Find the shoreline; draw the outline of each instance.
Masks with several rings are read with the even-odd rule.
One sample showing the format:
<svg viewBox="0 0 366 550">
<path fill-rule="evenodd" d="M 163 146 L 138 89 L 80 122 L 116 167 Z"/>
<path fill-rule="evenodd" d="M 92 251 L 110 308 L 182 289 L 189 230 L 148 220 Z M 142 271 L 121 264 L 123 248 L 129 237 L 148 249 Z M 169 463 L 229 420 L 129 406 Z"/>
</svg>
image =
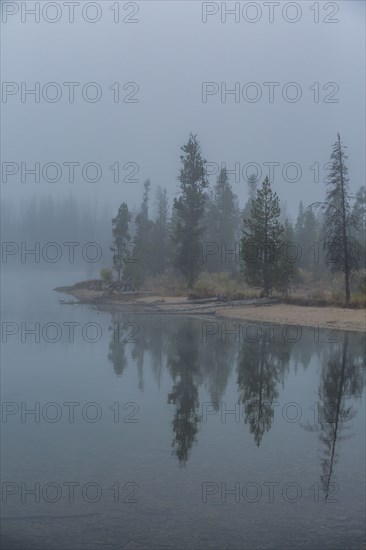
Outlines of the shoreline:
<svg viewBox="0 0 366 550">
<path fill-rule="evenodd" d="M 362 332 L 366 333 L 366 314 L 365 310 L 358 310 L 342 308 L 305 306 L 285 304 L 275 304 L 269 307 L 263 306 L 259 306 L 254 308 L 250 306 L 231 312 L 227 310 L 221 311 L 219 317 L 240 321 L 253 321 L 259 323 L 267 323 L 298 326 L 311 328 L 324 329 L 330 331 L 334 330 Z"/>
<path fill-rule="evenodd" d="M 60 303 L 65 305 L 80 304 L 90 305 L 104 311 L 125 311 L 130 313 L 187 315 L 194 317 L 208 317 L 222 321 L 226 319 L 236 321 L 244 321 L 285 325 L 298 325 L 304 327 L 335 330 L 366 332 L 366 313 L 365 309 L 305 306 L 280 303 L 274 300 L 244 300 L 232 302 L 216 302 L 207 300 L 207 303 L 202 304 L 184 297 L 168 297 L 157 294 L 140 292 L 136 293 L 116 294 L 107 297 L 104 292 L 83 288 L 59 287 L 53 290 L 72 296 L 78 300 L 74 302 L 61 300 Z"/>
</svg>

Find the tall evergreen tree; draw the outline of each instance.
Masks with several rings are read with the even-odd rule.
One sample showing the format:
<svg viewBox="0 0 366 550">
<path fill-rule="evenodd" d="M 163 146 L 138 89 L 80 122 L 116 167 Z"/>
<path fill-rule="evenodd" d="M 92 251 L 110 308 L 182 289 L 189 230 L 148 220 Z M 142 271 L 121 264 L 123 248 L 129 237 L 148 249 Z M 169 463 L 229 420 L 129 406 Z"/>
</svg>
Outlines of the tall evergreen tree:
<svg viewBox="0 0 366 550">
<path fill-rule="evenodd" d="M 353 232 L 355 238 L 359 244 L 361 249 L 362 263 L 362 268 L 366 268 L 366 187 L 362 185 L 356 194 L 356 199 L 353 208 L 352 213 L 357 225 L 357 229 L 355 228 Z"/>
<path fill-rule="evenodd" d="M 188 143 L 181 148 L 184 153 L 180 156 L 182 165 L 179 176 L 181 196 L 175 198 L 173 203 L 175 222 L 174 232 L 172 236 L 176 249 L 174 263 L 177 269 L 184 275 L 188 288 L 191 288 L 200 271 L 203 226 L 202 222 L 205 203 L 205 190 L 208 185 L 205 169 L 206 161 L 202 159 L 200 146 L 196 136 L 190 133 Z"/>
<path fill-rule="evenodd" d="M 299 257 L 298 266 L 303 268 L 316 274 L 318 271 L 316 263 L 319 261 L 317 256 L 315 256 L 314 251 L 317 244 L 318 234 L 318 223 L 316 217 L 312 208 L 304 209 L 302 201 L 300 201 L 297 220 L 295 225 L 294 238 L 299 250 Z"/>
<path fill-rule="evenodd" d="M 346 165 L 347 156 L 345 152 L 345 148 L 341 142 L 340 134 L 338 133 L 337 141 L 333 144 L 331 156 L 331 166 L 329 175 L 327 179 L 327 186 L 326 199 L 324 203 L 316 203 L 324 207 L 325 213 L 324 236 L 324 248 L 326 255 L 326 259 L 330 266 L 332 272 L 342 272 L 344 276 L 345 300 L 345 305 L 348 306 L 350 302 L 350 280 L 353 271 L 358 268 L 359 262 L 360 248 L 357 242 L 352 235 L 352 230 L 357 229 L 356 221 L 351 211 L 349 191 L 348 169 Z"/>
<path fill-rule="evenodd" d="M 128 273 L 131 277 L 136 287 L 140 287 L 143 283 L 147 275 L 151 273 L 152 254 L 151 241 L 151 233 L 153 224 L 149 217 L 149 196 L 151 185 L 150 181 L 148 178 L 144 183 L 144 189 L 143 198 L 140 209 L 135 218 L 135 230 L 134 243 L 136 248 L 135 255 L 135 261 L 130 263 L 128 267 Z"/>
<path fill-rule="evenodd" d="M 305 267 L 305 255 L 304 253 L 306 249 L 306 237 L 304 228 L 305 218 L 305 212 L 304 207 L 302 199 L 299 204 L 298 213 L 294 229 L 294 237 L 297 245 L 301 254 L 300 258 L 298 263 L 299 267 Z"/>
<path fill-rule="evenodd" d="M 325 265 L 318 253 L 319 247 L 319 236 L 321 238 L 321 225 L 318 220 L 313 209 L 309 207 L 305 210 L 304 221 L 304 235 L 301 261 L 304 268 L 312 272 L 314 278 L 319 279 L 325 270 Z"/>
<path fill-rule="evenodd" d="M 298 250 L 294 241 L 294 230 L 292 225 L 288 219 L 286 219 L 284 225 L 284 231 L 282 236 L 282 240 L 280 253 L 278 275 L 276 285 L 275 283 L 276 288 L 288 296 L 292 284 L 297 273 L 298 254 Z"/>
<path fill-rule="evenodd" d="M 213 191 L 212 197 L 208 197 L 208 210 L 206 218 L 208 240 L 213 247 L 214 252 L 211 257 L 208 254 L 209 265 L 212 271 L 217 271 L 228 270 L 235 272 L 236 261 L 235 263 L 236 254 L 235 252 L 237 237 L 237 230 L 239 223 L 239 209 L 237 197 L 233 192 L 227 173 L 226 168 L 222 168 Z"/>
<path fill-rule="evenodd" d="M 129 228 L 129 224 L 131 217 L 126 203 L 122 203 L 119 208 L 117 216 L 112 219 L 113 247 L 110 248 L 114 252 L 113 259 L 113 266 L 117 273 L 117 278 L 120 282 L 125 263 L 126 253 L 126 245 L 130 239 Z"/>
<path fill-rule="evenodd" d="M 278 275 L 280 264 L 280 250 L 284 228 L 279 221 L 280 211 L 279 200 L 277 194 L 272 191 L 268 177 L 266 177 L 261 187 L 257 192 L 256 198 L 252 203 L 251 216 L 244 220 L 244 227 L 243 236 L 241 242 L 241 254 L 244 264 L 244 269 L 245 277 L 249 285 L 262 288 L 262 294 L 267 297 L 271 292 L 278 279 Z"/>
<path fill-rule="evenodd" d="M 251 174 L 248 179 L 249 200 L 255 200 L 259 181 L 256 175 L 257 174 Z"/>
<path fill-rule="evenodd" d="M 300 236 L 303 230 L 304 225 L 304 221 L 305 215 L 303 201 L 301 200 L 299 204 L 298 213 L 296 222 L 295 227 L 295 231 L 297 236 Z"/>
<path fill-rule="evenodd" d="M 165 272 L 167 266 L 168 244 L 168 224 L 169 208 L 166 188 L 163 189 L 159 186 L 157 190 L 156 199 L 156 217 L 152 228 L 151 243 L 151 248 L 153 252 L 153 255 L 151 259 L 153 274 L 161 274 Z"/>
<path fill-rule="evenodd" d="M 203 217 L 203 226 L 204 226 L 202 238 L 203 238 L 203 251 L 202 255 L 203 269 L 205 271 L 213 272 L 217 270 L 219 255 L 218 246 L 216 242 L 217 236 L 215 214 L 216 216 L 214 200 L 214 194 L 212 189 L 208 189 L 205 194 L 205 205 Z"/>
<path fill-rule="evenodd" d="M 243 215 L 244 219 L 250 217 L 250 214 L 252 206 L 252 201 L 254 201 L 255 200 L 259 181 L 256 175 L 255 174 L 251 174 L 248 179 L 247 181 L 248 187 L 248 199 L 246 203 L 244 208 Z"/>
</svg>

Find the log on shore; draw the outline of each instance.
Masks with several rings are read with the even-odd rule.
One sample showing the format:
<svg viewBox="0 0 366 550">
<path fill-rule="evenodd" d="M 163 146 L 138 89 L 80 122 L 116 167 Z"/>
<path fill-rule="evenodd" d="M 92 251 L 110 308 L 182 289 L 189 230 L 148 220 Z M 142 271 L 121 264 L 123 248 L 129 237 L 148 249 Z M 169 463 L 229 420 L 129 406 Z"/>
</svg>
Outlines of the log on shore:
<svg viewBox="0 0 366 550">
<path fill-rule="evenodd" d="M 217 297 L 198 299 L 189 299 L 188 298 L 187 303 L 192 304 L 200 304 L 217 303 L 221 302 L 223 303 L 227 303 L 228 301 L 226 298 L 218 296 L 215 296 Z"/>
</svg>

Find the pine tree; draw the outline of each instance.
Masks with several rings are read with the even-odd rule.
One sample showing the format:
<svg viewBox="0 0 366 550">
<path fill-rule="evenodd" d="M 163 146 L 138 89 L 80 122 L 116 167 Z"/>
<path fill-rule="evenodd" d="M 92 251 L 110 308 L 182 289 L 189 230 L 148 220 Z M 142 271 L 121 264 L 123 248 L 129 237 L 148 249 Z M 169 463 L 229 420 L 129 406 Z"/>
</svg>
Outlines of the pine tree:
<svg viewBox="0 0 366 550">
<path fill-rule="evenodd" d="M 113 266 L 117 273 L 117 278 L 120 282 L 125 263 L 126 253 L 126 245 L 130 239 L 129 228 L 129 224 L 131 217 L 126 203 L 122 203 L 119 208 L 117 216 L 112 219 L 113 247 L 110 248 L 114 252 L 113 259 Z"/>
<path fill-rule="evenodd" d="M 192 288 L 193 284 L 199 273 L 200 269 L 203 226 L 202 222 L 205 203 L 205 190 L 208 184 L 205 172 L 205 160 L 202 159 L 200 146 L 195 135 L 190 134 L 188 143 L 182 147 L 183 155 L 180 156 L 182 164 L 179 177 L 181 194 L 179 198 L 175 198 L 173 203 L 175 222 L 174 232 L 172 236 L 176 249 L 174 263 L 177 269 L 184 275 L 188 288 Z"/>
<path fill-rule="evenodd" d="M 327 179 L 327 186 L 326 199 L 324 203 L 317 203 L 317 205 L 322 205 L 325 211 L 324 238 L 324 248 L 326 255 L 326 260 L 330 265 L 332 273 L 342 272 L 344 276 L 345 300 L 345 305 L 349 307 L 350 299 L 350 281 L 352 272 L 358 268 L 359 262 L 360 249 L 358 244 L 352 236 L 352 230 L 357 229 L 356 221 L 351 212 L 349 190 L 348 169 L 345 162 L 348 157 L 345 152 L 345 148 L 342 144 L 339 132 L 337 140 L 333 145 L 331 156 L 331 166 L 329 175 Z"/>
<path fill-rule="evenodd" d="M 214 192 L 214 199 L 216 214 L 217 241 L 221 242 L 221 262 L 225 267 L 228 266 L 233 272 L 235 269 L 235 254 L 230 253 L 235 250 L 237 233 L 237 229 L 239 225 L 239 209 L 237 196 L 233 193 L 231 185 L 229 181 L 226 169 L 221 170 Z M 224 250 L 222 250 L 222 245 L 224 245 Z"/>
<path fill-rule="evenodd" d="M 206 198 L 207 208 L 207 212 L 206 217 L 208 242 L 213 246 L 213 254 L 207 256 L 208 263 L 212 271 L 220 271 L 229 269 L 230 271 L 235 272 L 235 252 L 237 237 L 237 230 L 239 223 L 239 208 L 237 198 L 232 189 L 226 169 L 222 167 L 211 197 L 210 195 Z"/>
<path fill-rule="evenodd" d="M 292 225 L 288 219 L 286 219 L 284 225 L 284 231 L 282 237 L 277 280 L 275 284 L 276 288 L 287 296 L 289 294 L 291 285 L 297 273 L 298 254 L 298 250 L 294 241 L 294 230 Z"/>
<path fill-rule="evenodd" d="M 135 261 L 130 264 L 128 268 L 128 273 L 131 277 L 135 286 L 140 287 L 143 283 L 147 275 L 151 273 L 152 254 L 151 239 L 151 233 L 153 224 L 149 217 L 149 195 L 151 184 L 148 178 L 144 183 L 144 189 L 143 198 L 140 209 L 135 218 L 135 226 L 136 230 L 134 238 L 134 243 L 136 248 Z"/>
<path fill-rule="evenodd" d="M 318 225 L 317 220 L 313 211 L 311 208 L 304 209 L 303 202 L 300 201 L 297 220 L 295 225 L 294 238 L 299 250 L 299 257 L 298 266 L 314 273 L 318 271 L 314 261 L 314 250 L 317 244 L 318 232 Z"/>
<path fill-rule="evenodd" d="M 281 241 L 284 228 L 279 221 L 280 211 L 279 200 L 277 194 L 272 192 L 268 177 L 266 177 L 261 187 L 257 192 L 256 198 L 252 203 L 251 216 L 244 220 L 244 227 L 243 236 L 241 242 L 241 254 L 244 264 L 244 269 L 245 277 L 249 285 L 262 288 L 262 294 L 267 297 L 277 283 L 280 263 L 280 253 Z"/>
<path fill-rule="evenodd" d="M 218 269 L 219 259 L 219 247 L 216 241 L 217 236 L 216 225 L 216 210 L 214 202 L 214 194 L 212 190 L 208 189 L 205 194 L 205 205 L 203 217 L 203 225 L 204 227 L 202 236 L 203 242 L 202 260 L 203 264 L 202 267 L 204 271 L 214 272 Z"/>
<path fill-rule="evenodd" d="M 306 263 L 305 258 L 305 254 L 304 253 L 306 245 L 306 239 L 304 229 L 305 212 L 304 209 L 303 201 L 300 201 L 298 211 L 297 217 L 294 230 L 294 237 L 299 250 L 300 258 L 299 256 L 298 266 L 304 268 Z"/>
<path fill-rule="evenodd" d="M 366 268 L 366 187 L 362 185 L 357 192 L 355 202 L 353 207 L 352 214 L 356 222 L 357 228 L 354 228 L 353 235 L 359 244 L 361 251 L 362 262 L 361 264 L 364 269 Z"/>
<path fill-rule="evenodd" d="M 257 178 L 256 174 L 251 174 L 248 179 L 249 201 L 250 200 L 255 200 L 258 186 L 259 182 L 258 178 Z"/>
<path fill-rule="evenodd" d="M 315 261 L 314 255 L 314 251 L 318 244 L 318 235 L 319 233 L 318 222 L 314 212 L 312 208 L 306 208 L 304 216 L 304 227 L 303 240 L 302 257 L 301 259 L 303 263 L 302 264 L 306 269 L 312 272 L 314 276 L 319 275 L 320 268 L 319 261 Z"/>
<path fill-rule="evenodd" d="M 250 217 L 250 214 L 252 206 L 252 201 L 254 201 L 255 200 L 259 181 L 256 175 L 255 174 L 251 174 L 248 179 L 247 181 L 248 187 L 248 199 L 246 203 L 244 208 L 243 215 L 244 219 Z"/>
<path fill-rule="evenodd" d="M 298 213 L 296 222 L 295 227 L 295 235 L 298 243 L 300 247 L 301 245 L 301 241 L 303 237 L 304 225 L 304 220 L 305 216 L 304 209 L 303 201 L 301 200 L 299 204 Z"/>
<path fill-rule="evenodd" d="M 157 208 L 156 217 L 152 228 L 151 243 L 151 248 L 153 251 L 153 255 L 151 259 L 152 263 L 152 270 L 153 274 L 161 274 L 165 272 L 167 265 L 168 257 L 168 224 L 169 208 L 166 188 L 162 189 L 159 185 L 156 195 L 156 202 Z"/>
</svg>

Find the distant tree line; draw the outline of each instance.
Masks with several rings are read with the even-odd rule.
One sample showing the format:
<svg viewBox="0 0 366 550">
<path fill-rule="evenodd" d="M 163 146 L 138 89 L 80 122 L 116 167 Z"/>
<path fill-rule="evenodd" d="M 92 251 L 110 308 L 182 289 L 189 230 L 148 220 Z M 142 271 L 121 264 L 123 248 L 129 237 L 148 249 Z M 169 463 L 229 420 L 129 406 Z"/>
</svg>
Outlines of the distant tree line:
<svg viewBox="0 0 366 550">
<path fill-rule="evenodd" d="M 99 208 L 96 202 L 84 200 L 82 204 L 71 194 L 67 198 L 58 199 L 51 195 L 45 196 L 34 196 L 29 200 L 15 203 L 8 199 L 1 201 L 1 226 L 2 242 L 24 243 L 24 247 L 30 251 L 35 249 L 35 243 L 39 243 L 41 248 L 47 243 L 54 243 L 62 249 L 63 253 L 61 260 L 55 263 L 56 268 L 62 266 L 70 270 L 70 263 L 82 268 L 87 267 L 87 272 L 91 276 L 99 271 L 101 266 L 110 261 L 111 254 L 109 250 L 111 239 L 110 225 L 107 220 L 111 219 L 112 211 L 106 204 L 104 208 Z M 92 242 L 97 243 L 101 258 L 96 263 L 86 262 L 81 253 L 83 246 Z M 71 244 L 68 250 L 63 243 L 81 243 L 74 246 L 74 262 L 71 254 L 65 252 L 72 249 Z M 38 266 L 30 253 L 27 257 L 26 267 Z M 9 264 L 13 258 L 9 257 Z"/>
</svg>

